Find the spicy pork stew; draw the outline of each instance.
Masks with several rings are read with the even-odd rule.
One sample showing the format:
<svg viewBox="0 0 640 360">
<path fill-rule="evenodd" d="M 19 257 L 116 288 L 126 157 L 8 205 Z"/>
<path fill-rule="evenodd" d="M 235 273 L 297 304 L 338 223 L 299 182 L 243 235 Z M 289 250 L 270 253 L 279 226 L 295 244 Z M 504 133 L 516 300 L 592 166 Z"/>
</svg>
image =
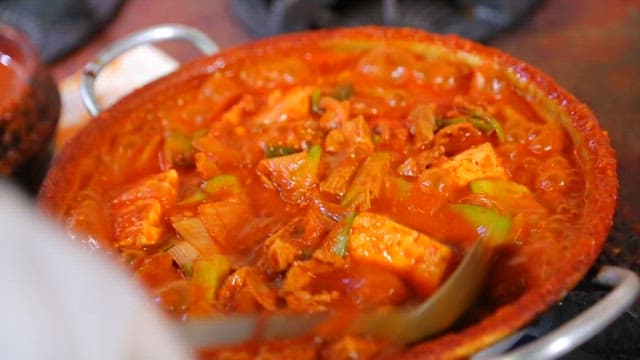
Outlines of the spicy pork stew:
<svg viewBox="0 0 640 360">
<path fill-rule="evenodd" d="M 123 119 L 100 118 L 89 148 L 81 133 L 65 151 L 72 152 L 74 147 L 92 150 L 75 161 L 62 196 L 47 198 L 46 182 L 43 202 L 77 232 L 90 235 L 87 243 L 114 252 L 148 288 L 156 302 L 169 313 L 184 319 L 218 313 L 268 311 L 316 312 L 338 306 L 353 306 L 362 309 L 419 302 L 434 293 L 477 238 L 489 238 L 502 247 L 484 293 L 479 317 L 545 283 L 565 260 L 561 254 L 571 248 L 584 206 L 585 182 L 570 138 L 564 127 L 490 64 L 474 64 L 399 42 L 353 41 L 333 38 L 278 50 L 260 49 L 248 56 L 222 57 L 211 66 L 206 75 L 188 79 L 178 94 L 166 87 L 160 99 L 126 112 Z M 267 344 L 230 350 L 256 356 L 272 352 L 300 357 L 372 356 L 388 350 L 383 340 L 349 338 L 317 339 L 280 347 Z M 207 353 L 213 357 L 227 354 L 220 349 Z"/>
</svg>

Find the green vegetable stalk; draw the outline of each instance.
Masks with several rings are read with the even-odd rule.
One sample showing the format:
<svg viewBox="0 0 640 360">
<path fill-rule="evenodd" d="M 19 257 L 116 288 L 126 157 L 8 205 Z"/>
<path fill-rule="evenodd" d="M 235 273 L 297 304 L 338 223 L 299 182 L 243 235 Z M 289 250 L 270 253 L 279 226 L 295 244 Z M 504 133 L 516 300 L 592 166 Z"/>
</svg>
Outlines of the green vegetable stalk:
<svg viewBox="0 0 640 360">
<path fill-rule="evenodd" d="M 337 255 L 342 257 L 346 255 L 347 248 L 350 236 L 351 228 L 356 215 L 355 213 L 351 213 L 346 216 L 343 222 L 343 227 L 336 237 L 336 241 L 332 248 L 333 253 Z"/>
<path fill-rule="evenodd" d="M 205 193 L 216 196 L 216 195 L 220 195 L 225 193 L 233 196 L 237 196 L 243 194 L 243 190 L 242 185 L 240 181 L 235 175 L 227 174 L 222 174 L 214 177 L 209 180 L 202 185 L 202 189 L 203 189 Z"/>
<path fill-rule="evenodd" d="M 210 302 L 213 300 L 216 290 L 221 286 L 225 276 L 229 273 L 231 266 L 229 259 L 226 256 L 218 254 L 206 259 L 196 260 L 192 266 L 192 277 L 193 281 L 206 287 L 207 291 L 207 298 Z"/>
<path fill-rule="evenodd" d="M 471 224 L 475 227 L 478 232 L 488 241 L 490 245 L 494 246 L 502 244 L 507 241 L 512 222 L 511 218 L 491 209 L 480 206 L 467 204 L 453 204 L 449 206 L 454 211 L 462 216 Z"/>
</svg>

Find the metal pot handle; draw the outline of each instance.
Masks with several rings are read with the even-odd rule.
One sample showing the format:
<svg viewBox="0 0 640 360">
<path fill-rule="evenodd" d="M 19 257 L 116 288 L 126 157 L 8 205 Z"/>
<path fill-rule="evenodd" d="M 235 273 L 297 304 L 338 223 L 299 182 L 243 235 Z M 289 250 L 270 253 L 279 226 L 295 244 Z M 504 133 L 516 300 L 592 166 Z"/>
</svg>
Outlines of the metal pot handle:
<svg viewBox="0 0 640 360">
<path fill-rule="evenodd" d="M 621 267 L 611 266 L 603 266 L 599 271 L 593 281 L 601 285 L 609 286 L 613 288 L 607 295 L 578 316 L 542 337 L 507 353 L 496 355 L 491 355 L 484 352 L 473 357 L 475 359 L 510 360 L 539 359 L 555 359 L 571 351 L 597 334 L 615 320 L 635 302 L 640 292 L 640 278 L 632 271 Z"/>
<path fill-rule="evenodd" d="M 164 24 L 144 29 L 133 33 L 117 41 L 104 49 L 91 61 L 85 65 L 81 82 L 80 93 L 82 101 L 89 113 L 94 117 L 98 115 L 102 110 L 98 102 L 95 90 L 95 80 L 101 70 L 118 56 L 130 49 L 143 44 L 169 40 L 183 40 L 189 42 L 205 54 L 209 55 L 218 51 L 218 46 L 206 35 L 202 32 L 194 28 L 179 24 Z"/>
</svg>

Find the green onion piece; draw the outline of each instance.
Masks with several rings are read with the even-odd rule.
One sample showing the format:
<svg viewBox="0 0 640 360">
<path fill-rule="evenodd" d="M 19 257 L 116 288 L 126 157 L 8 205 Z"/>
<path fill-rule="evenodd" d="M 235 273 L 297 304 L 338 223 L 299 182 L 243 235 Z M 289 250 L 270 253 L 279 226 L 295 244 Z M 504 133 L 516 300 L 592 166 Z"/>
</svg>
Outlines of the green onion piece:
<svg viewBox="0 0 640 360">
<path fill-rule="evenodd" d="M 200 203 L 204 201 L 207 197 L 205 193 L 201 190 L 197 190 L 188 195 L 182 200 L 177 204 L 182 205 L 191 205 Z"/>
<path fill-rule="evenodd" d="M 350 99 L 352 97 L 354 90 L 352 85 L 350 84 L 342 84 L 337 87 L 331 92 L 330 96 L 336 99 L 341 101 Z"/>
<path fill-rule="evenodd" d="M 339 233 L 336 238 L 336 242 L 334 244 L 332 248 L 333 253 L 339 256 L 343 257 L 345 256 L 350 236 L 351 228 L 356 215 L 355 213 L 351 213 L 346 216 L 343 223 L 343 227 Z"/>
<path fill-rule="evenodd" d="M 202 253 L 209 253 L 218 251 L 218 248 L 214 241 L 209 234 L 202 220 L 198 217 L 186 217 L 180 219 L 172 220 L 172 225 L 181 238 L 188 242 Z"/>
<path fill-rule="evenodd" d="M 493 127 L 489 123 L 485 122 L 482 118 L 470 117 L 457 117 L 453 118 L 441 120 L 444 127 L 445 126 L 467 122 L 468 122 L 479 130 L 485 133 L 489 133 L 493 131 Z"/>
<path fill-rule="evenodd" d="M 447 119 L 436 119 L 436 124 L 438 128 L 451 125 L 460 123 L 467 122 L 471 124 L 479 130 L 487 134 L 495 133 L 497 137 L 500 142 L 504 141 L 505 137 L 504 132 L 502 128 L 500 123 L 494 118 L 490 116 L 486 115 L 480 115 L 476 114 L 471 116 L 465 117 L 458 117 Z"/>
<path fill-rule="evenodd" d="M 200 252 L 192 245 L 186 241 L 180 241 L 166 250 L 171 256 L 180 268 L 187 276 L 191 275 L 192 271 L 192 265 L 195 260 L 200 256 Z"/>
<path fill-rule="evenodd" d="M 202 129 L 197 130 L 192 134 L 192 138 L 195 139 L 201 138 L 209 133 L 209 129 L 208 128 L 204 128 Z"/>
<path fill-rule="evenodd" d="M 392 177 L 391 180 L 392 181 L 392 185 L 396 191 L 395 197 L 399 199 L 403 199 L 407 198 L 410 194 L 413 186 L 412 183 L 402 178 L 398 177 Z"/>
<path fill-rule="evenodd" d="M 354 90 L 352 84 L 342 84 L 334 88 L 334 89 L 327 95 L 337 100 L 342 101 L 350 99 L 352 97 Z M 312 91 L 310 98 L 311 111 L 317 114 L 322 114 L 323 111 L 319 104 L 319 101 L 323 93 L 317 88 Z"/>
<path fill-rule="evenodd" d="M 509 180 L 497 179 L 476 179 L 469 182 L 471 193 L 484 194 L 501 197 L 505 197 L 517 195 L 529 194 L 530 190 L 525 186 Z"/>
<path fill-rule="evenodd" d="M 194 155 L 195 151 L 192 145 L 192 139 L 189 135 L 177 130 L 169 133 L 165 140 L 164 145 L 165 152 L 170 158 L 173 164 L 177 166 L 192 166 L 194 163 Z"/>
<path fill-rule="evenodd" d="M 309 247 L 302 249 L 302 255 L 301 253 L 302 259 L 309 259 L 312 257 L 315 250 L 314 248 Z"/>
<path fill-rule="evenodd" d="M 443 119 L 439 118 L 439 119 L 440 120 L 435 123 L 440 127 L 438 128 L 461 123 L 466 122 L 467 122 L 469 118 L 465 117 L 456 117 L 454 118 Z"/>
<path fill-rule="evenodd" d="M 319 164 L 322 152 L 322 147 L 318 144 L 314 145 L 308 150 L 307 155 L 307 159 L 309 163 L 312 167 L 317 168 Z"/>
<path fill-rule="evenodd" d="M 467 204 L 453 204 L 449 207 L 454 211 L 462 216 L 471 224 L 475 227 L 477 232 L 484 238 L 488 240 L 490 245 L 496 246 L 502 244 L 507 240 L 512 221 L 510 217 L 501 214 L 495 210 L 479 206 Z"/>
<path fill-rule="evenodd" d="M 318 89 L 314 89 L 311 94 L 310 100 L 312 113 L 313 112 L 317 114 L 322 114 L 322 110 L 319 105 L 319 101 L 321 94 L 320 90 Z"/>
<path fill-rule="evenodd" d="M 265 148 L 265 158 L 270 158 L 288 155 L 298 152 L 296 148 L 284 146 L 274 145 L 267 145 Z"/>
<path fill-rule="evenodd" d="M 132 266 L 140 259 L 145 256 L 145 252 L 143 250 L 135 249 L 123 249 L 120 254 L 120 258 L 123 263 L 128 266 Z"/>
<path fill-rule="evenodd" d="M 209 180 L 202 185 L 202 189 L 208 194 L 213 195 L 220 195 L 226 193 L 232 195 L 237 195 L 242 194 L 243 191 L 242 186 L 239 180 L 236 176 L 229 174 L 222 174 L 214 177 Z"/>
<path fill-rule="evenodd" d="M 204 259 L 200 259 L 195 261 L 192 266 L 192 279 L 195 283 L 203 285 L 206 289 L 206 296 L 209 301 L 214 300 L 215 291 L 221 286 L 224 279 L 231 269 L 231 264 L 229 260 L 226 256 L 220 254 L 216 254 Z"/>
<path fill-rule="evenodd" d="M 307 179 L 303 181 L 316 181 L 318 169 L 322 152 L 322 147 L 319 145 L 313 145 L 307 152 L 305 161 L 296 169 L 292 173 L 291 179 Z"/>
<path fill-rule="evenodd" d="M 490 125 L 498 138 L 499 141 L 502 142 L 505 140 L 505 135 L 500 123 L 494 117 L 490 116 L 483 117 Z"/>
</svg>

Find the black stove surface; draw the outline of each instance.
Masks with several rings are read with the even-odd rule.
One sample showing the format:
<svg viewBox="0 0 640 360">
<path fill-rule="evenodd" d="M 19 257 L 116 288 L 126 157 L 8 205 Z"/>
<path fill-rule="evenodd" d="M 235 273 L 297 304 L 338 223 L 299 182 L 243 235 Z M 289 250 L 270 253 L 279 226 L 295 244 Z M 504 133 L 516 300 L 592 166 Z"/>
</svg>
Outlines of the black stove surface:
<svg viewBox="0 0 640 360">
<path fill-rule="evenodd" d="M 640 302 L 636 301 L 621 317 L 600 333 L 571 354 L 567 355 L 562 359 L 640 359 Z M 624 267 L 640 274 L 640 229 L 626 221 L 624 216 L 619 213 L 615 217 L 613 226 L 602 252 L 597 260 L 595 268 L 601 265 L 612 265 Z M 537 325 L 543 327 L 556 327 L 574 317 L 607 294 L 608 290 L 591 282 L 594 274 L 590 274 L 557 305 L 540 318 Z M 551 329 L 541 331 L 544 333 Z"/>
<path fill-rule="evenodd" d="M 285 32 L 300 31 L 309 29 L 377 24 L 391 26 L 405 26 L 425 29 L 432 32 L 457 34 L 475 40 L 482 41 L 513 25 L 531 10 L 541 0 L 384 0 L 230 0 L 229 4 L 233 13 L 244 26 L 255 36 L 267 36 Z"/>
</svg>

